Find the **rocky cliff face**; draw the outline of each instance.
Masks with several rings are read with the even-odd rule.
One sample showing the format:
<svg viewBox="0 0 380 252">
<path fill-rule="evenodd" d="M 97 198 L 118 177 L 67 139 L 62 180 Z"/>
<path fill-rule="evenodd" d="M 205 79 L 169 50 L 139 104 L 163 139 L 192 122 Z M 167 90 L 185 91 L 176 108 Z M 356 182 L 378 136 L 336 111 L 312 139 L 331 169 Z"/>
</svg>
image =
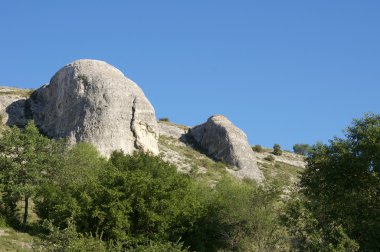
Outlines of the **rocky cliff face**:
<svg viewBox="0 0 380 252">
<path fill-rule="evenodd" d="M 141 90 L 135 83 L 124 76 L 122 72 L 105 62 L 94 60 L 79 60 L 65 66 L 54 75 L 49 84 L 42 87 L 34 92 L 30 100 L 31 108 L 35 122 L 42 132 L 53 138 L 67 138 L 71 144 L 82 141 L 92 143 L 103 155 L 107 156 L 114 150 L 123 150 L 126 154 L 138 149 L 158 154 L 158 132 L 154 109 Z"/>
<path fill-rule="evenodd" d="M 263 176 L 257 165 L 254 154 L 245 134 L 242 130 L 238 128 L 224 116 L 220 115 L 216 115 L 209 118 L 206 123 L 194 127 L 190 129 L 189 134 L 200 147 L 207 152 L 208 155 L 217 160 L 225 163 L 235 168 L 235 175 L 242 178 L 245 177 L 254 179 L 257 181 L 263 181 Z"/>
</svg>

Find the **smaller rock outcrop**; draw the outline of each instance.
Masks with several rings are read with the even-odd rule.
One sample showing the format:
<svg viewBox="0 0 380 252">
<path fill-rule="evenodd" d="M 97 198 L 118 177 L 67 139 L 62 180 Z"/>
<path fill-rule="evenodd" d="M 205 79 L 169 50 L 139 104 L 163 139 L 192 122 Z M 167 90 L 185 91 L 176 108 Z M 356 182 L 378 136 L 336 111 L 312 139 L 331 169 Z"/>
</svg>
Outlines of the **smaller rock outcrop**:
<svg viewBox="0 0 380 252">
<path fill-rule="evenodd" d="M 28 104 L 27 99 L 32 91 L 28 89 L 22 89 L 11 87 L 0 87 L 0 116 L 2 120 L 0 123 L 11 126 L 11 125 L 15 125 L 22 126 L 26 124 L 29 115 Z"/>
<path fill-rule="evenodd" d="M 194 139 L 195 143 L 208 154 L 208 155 L 216 160 L 223 162 L 231 166 L 235 171 L 235 176 L 242 178 L 250 178 L 260 182 L 263 180 L 263 176 L 257 165 L 255 157 L 250 145 L 249 145 L 246 134 L 225 117 L 221 115 L 214 115 L 208 119 L 206 123 L 194 127 L 189 130 L 189 136 Z"/>
</svg>

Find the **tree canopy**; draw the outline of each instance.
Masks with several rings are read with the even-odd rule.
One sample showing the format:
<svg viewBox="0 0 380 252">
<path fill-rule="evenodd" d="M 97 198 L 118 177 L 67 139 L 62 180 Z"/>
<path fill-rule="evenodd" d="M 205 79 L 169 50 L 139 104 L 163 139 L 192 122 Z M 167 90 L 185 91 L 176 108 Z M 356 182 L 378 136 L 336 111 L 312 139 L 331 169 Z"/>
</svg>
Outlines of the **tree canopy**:
<svg viewBox="0 0 380 252">
<path fill-rule="evenodd" d="M 6 203 L 2 210 L 11 215 L 16 215 L 16 204 L 21 197 L 24 202 L 23 225 L 26 225 L 28 220 L 28 208 L 29 200 L 36 192 L 36 190 L 43 178 L 51 169 L 55 167 L 56 156 L 55 155 L 60 148 L 60 143 L 49 139 L 43 136 L 36 127 L 33 122 L 29 122 L 23 129 L 13 127 L 5 131 L 0 139 L 0 156 L 1 184 L 3 187 L 3 199 Z"/>
<path fill-rule="evenodd" d="M 301 192 L 307 199 L 307 207 L 312 213 L 321 228 L 327 227 L 333 223 L 342 226 L 349 237 L 357 241 L 362 251 L 376 251 L 380 250 L 380 126 L 380 115 L 368 114 L 362 118 L 354 120 L 351 126 L 346 129 L 346 138 L 335 138 L 328 144 L 318 144 L 314 146 L 307 160 L 307 168 L 301 178 L 300 184 Z"/>
</svg>

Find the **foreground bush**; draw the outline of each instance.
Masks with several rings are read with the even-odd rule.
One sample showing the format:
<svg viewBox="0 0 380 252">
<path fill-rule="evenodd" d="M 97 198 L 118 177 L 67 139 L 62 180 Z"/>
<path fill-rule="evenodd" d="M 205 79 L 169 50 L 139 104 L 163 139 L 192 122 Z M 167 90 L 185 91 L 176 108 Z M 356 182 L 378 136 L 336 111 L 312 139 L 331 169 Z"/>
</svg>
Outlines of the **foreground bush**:
<svg viewBox="0 0 380 252">
<path fill-rule="evenodd" d="M 281 212 L 282 205 L 279 201 L 280 192 L 277 188 L 265 187 L 257 187 L 252 181 L 238 181 L 227 177 L 218 183 L 212 193 L 209 197 L 207 211 L 204 215 L 192 228 L 188 235 L 185 239 L 190 247 L 196 251 L 285 251 L 288 247 L 288 241 L 286 231 L 281 225 L 279 217 L 279 212 Z"/>
<path fill-rule="evenodd" d="M 114 152 L 109 161 L 102 160 L 91 146 L 78 145 L 68 153 L 62 165 L 61 170 L 57 172 L 53 183 L 49 182 L 42 186 L 39 197 L 36 201 L 37 212 L 42 219 L 50 220 L 56 226 L 60 228 L 67 228 L 68 220 L 73 220 L 76 224 L 77 231 L 81 233 L 101 233 L 103 239 L 107 241 L 114 240 L 135 244 L 145 243 L 150 240 L 178 241 L 183 233 L 197 218 L 197 213 L 202 209 L 202 205 L 195 195 L 188 176 L 177 172 L 175 167 L 163 161 L 158 157 L 154 157 L 147 154 L 136 153 L 130 156 L 119 152 Z"/>
<path fill-rule="evenodd" d="M 96 235 L 77 233 L 75 224 L 72 222 L 68 222 L 68 227 L 64 229 L 60 229 L 48 223 L 47 222 L 47 227 L 49 230 L 49 234 L 44 237 L 44 239 L 35 241 L 33 245 L 33 251 L 46 252 L 89 252 L 87 251 L 96 252 L 118 252 L 122 251 L 135 252 L 156 252 L 160 251 L 171 252 L 184 252 L 188 250 L 181 248 L 184 246 L 178 243 L 166 242 L 149 241 L 144 244 L 138 244 L 133 246 L 129 246 L 125 243 L 111 241 L 107 242 L 103 241 L 101 235 L 95 234 Z"/>
<path fill-rule="evenodd" d="M 61 231 L 55 235 L 59 241 L 49 238 L 49 244 L 65 244 L 65 237 L 72 232 L 68 223 L 75 222 L 75 234 L 68 240 L 79 247 L 100 242 L 110 250 L 109 244 L 122 244 L 125 249 L 133 251 L 179 251 L 189 247 L 189 251 L 250 250 L 274 250 L 287 247 L 286 235 L 277 218 L 282 207 L 279 203 L 279 191 L 269 187 L 257 187 L 254 182 L 242 181 L 227 177 L 223 179 L 214 187 L 191 180 L 188 175 L 177 172 L 176 167 L 163 161 L 161 158 L 141 153 L 126 155 L 121 152 L 114 152 L 109 160 L 101 159 L 94 147 L 84 144 L 79 144 L 65 154 L 59 167 L 41 187 L 36 202 L 36 209 L 41 219 L 48 220 Z M 93 238 L 93 234 L 101 234 L 97 237 Z"/>
<path fill-rule="evenodd" d="M 8 220 L 12 220 L 12 224 L 17 225 L 21 224 L 25 228 L 28 223 L 29 207 L 30 199 L 35 196 L 40 184 L 46 177 L 50 170 L 57 165 L 57 159 L 63 145 L 59 142 L 51 140 L 43 136 L 31 120 L 24 128 L 20 129 L 15 126 L 4 131 L 0 139 L 0 181 L 2 196 L 2 204 L 0 204 L 0 212 L 8 217 Z M 19 221 L 17 205 L 21 199 L 24 203 L 24 208 L 22 212 L 22 221 Z"/>
</svg>

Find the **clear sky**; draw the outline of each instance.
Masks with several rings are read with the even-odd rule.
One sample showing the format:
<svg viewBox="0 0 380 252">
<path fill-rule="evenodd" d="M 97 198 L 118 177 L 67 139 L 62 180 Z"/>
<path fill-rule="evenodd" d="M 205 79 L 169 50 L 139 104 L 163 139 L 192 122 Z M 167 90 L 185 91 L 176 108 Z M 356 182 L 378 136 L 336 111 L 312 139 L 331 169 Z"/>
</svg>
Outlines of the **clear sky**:
<svg viewBox="0 0 380 252">
<path fill-rule="evenodd" d="M 155 108 L 157 117 L 167 117 L 174 122 L 191 126 L 201 123 L 214 114 L 223 114 L 247 133 L 250 143 L 270 147 L 277 142 L 286 149 L 291 149 L 294 143 L 314 143 L 318 141 L 326 142 L 333 137 L 342 135 L 342 129 L 350 124 L 353 118 L 362 117 L 365 112 L 380 113 L 380 0 L 324 0 L 315 1 L 275 0 L 245 1 L 203 0 L 181 1 L 176 0 L 100 1 L 95 0 L 87 1 L 72 0 L 56 1 L 4 0 L 0 4 L 0 85 L 36 88 L 49 81 L 53 74 L 66 64 L 82 57 L 103 60 L 117 67 L 140 86 Z"/>
</svg>

